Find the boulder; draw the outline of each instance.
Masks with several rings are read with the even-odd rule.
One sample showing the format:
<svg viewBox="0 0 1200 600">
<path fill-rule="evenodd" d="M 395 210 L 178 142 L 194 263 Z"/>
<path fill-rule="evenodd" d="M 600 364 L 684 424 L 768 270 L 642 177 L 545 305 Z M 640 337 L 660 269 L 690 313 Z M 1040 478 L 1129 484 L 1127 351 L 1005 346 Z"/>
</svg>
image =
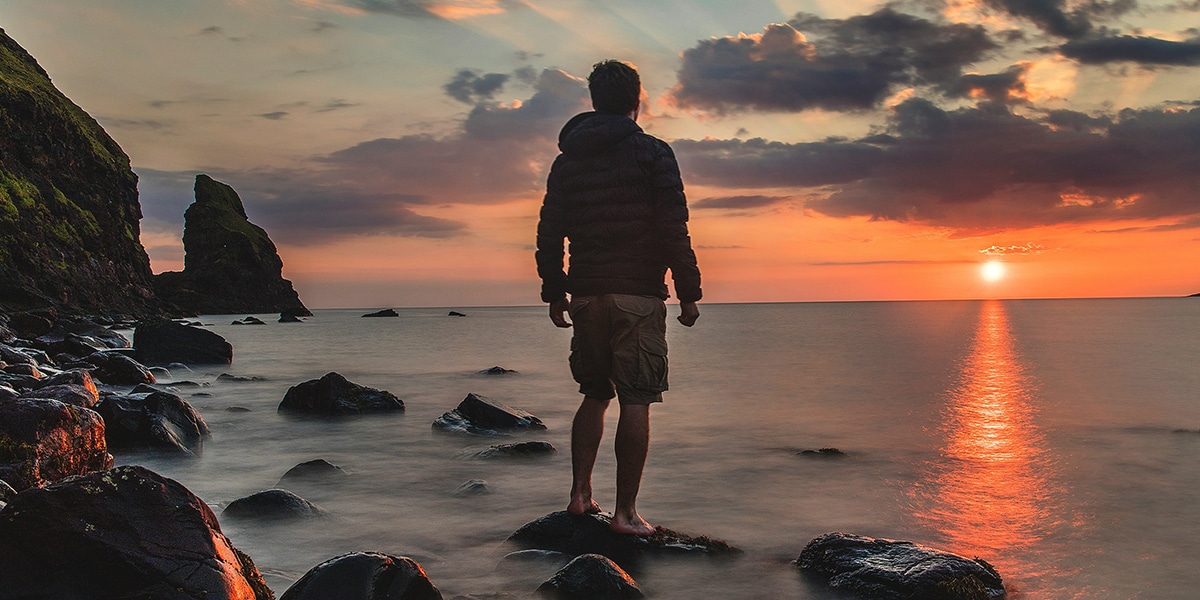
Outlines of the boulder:
<svg viewBox="0 0 1200 600">
<path fill-rule="evenodd" d="M 733 556 L 741 554 L 740 550 L 723 541 L 703 536 L 691 536 L 662 527 L 653 535 L 645 537 L 610 532 L 611 515 L 604 513 L 584 515 L 572 515 L 565 510 L 548 514 L 521 527 L 508 538 L 508 542 L 522 549 L 537 549 L 561 552 L 574 556 L 585 554 L 602 554 L 628 569 L 643 556 L 681 555 L 688 556 Z"/>
<path fill-rule="evenodd" d="M 108 346 L 98 339 L 73 333 L 66 333 L 63 339 L 47 342 L 49 335 L 38 338 L 37 343 L 51 355 L 57 355 L 64 354 L 79 357 L 84 357 L 99 351 L 108 349 Z"/>
<path fill-rule="evenodd" d="M 28 312 L 19 312 L 9 317 L 8 326 L 16 333 L 22 337 L 29 338 L 34 338 L 49 332 L 53 325 L 52 321 L 44 316 L 35 314 Z"/>
<path fill-rule="evenodd" d="M 442 600 L 441 593 L 428 577 L 420 565 L 410 558 L 371 552 L 355 552 L 331 559 L 311 569 L 280 596 L 280 600 L 325 600 L 333 598 L 345 600 Z"/>
<path fill-rule="evenodd" d="M 73 384 L 60 384 L 39 387 L 21 394 L 24 398 L 51 399 L 66 404 L 89 409 L 93 408 L 99 403 L 99 394 L 94 385 L 90 388 L 83 385 Z"/>
<path fill-rule="evenodd" d="M 847 456 L 846 453 L 836 448 L 821 448 L 816 450 L 807 449 L 799 452 L 796 454 L 809 458 L 843 458 Z"/>
<path fill-rule="evenodd" d="M 91 374 L 103 382 L 112 385 L 127 385 L 150 384 L 156 383 L 156 379 L 149 369 L 135 360 L 116 352 L 96 352 L 85 358 L 86 362 L 97 365 Z"/>
<path fill-rule="evenodd" d="M 169 600 L 195 600 L 217 598 L 245 600 L 271 600 L 272 595 L 250 558 L 236 549 L 222 533 L 217 519 L 207 505 L 179 483 L 139 466 L 123 466 L 106 472 L 68 479 L 44 488 L 28 490 L 16 496 L 0 514 L 0 561 L 6 573 L 0 592 L 0 600 L 27 598 L 86 599 L 95 598 L 151 598 Z"/>
<path fill-rule="evenodd" d="M 20 393 L 12 387 L 1 381 L 0 382 L 0 402 L 5 402 L 16 398 L 20 396 Z"/>
<path fill-rule="evenodd" d="M 0 360 L 10 365 L 17 364 L 28 364 L 37 365 L 38 361 L 33 358 L 27 349 L 21 349 L 10 346 L 6 344 L 0 344 Z"/>
<path fill-rule="evenodd" d="M 304 321 L 295 315 L 282 312 L 278 320 L 279 323 L 297 323 Z"/>
<path fill-rule="evenodd" d="M 16 398 L 0 404 L 0 478 L 19 491 L 74 475 L 81 475 L 111 468 L 114 458 L 108 453 L 105 438 L 105 424 L 100 415 L 91 410 L 49 399 Z"/>
<path fill-rule="evenodd" d="M 399 317 L 399 314 L 393 309 L 383 309 L 375 312 L 362 315 L 362 317 Z"/>
<path fill-rule="evenodd" d="M 109 448 L 151 448 L 176 452 L 194 456 L 202 452 L 204 439 L 210 435 L 210 431 L 202 416 L 187 402 L 176 394 L 160 391 L 145 394 L 127 395 L 106 394 L 96 409 L 106 422 L 106 436 Z"/>
<path fill-rule="evenodd" d="M 366 387 L 350 382 L 337 372 L 330 372 L 318 380 L 306 381 L 290 388 L 286 393 L 278 408 L 278 412 L 290 412 L 332 415 L 339 415 L 403 411 L 405 407 L 403 401 L 389 392 Z"/>
<path fill-rule="evenodd" d="M 226 340 L 217 334 L 202 328 L 184 325 L 165 319 L 148 319 L 140 322 L 135 330 L 133 343 L 137 361 L 145 365 L 168 365 L 172 363 L 197 364 L 231 364 L 233 356 L 233 348 Z"/>
<path fill-rule="evenodd" d="M 597 554 L 585 554 L 575 558 L 544 583 L 537 588 L 537 593 L 543 597 L 556 598 L 564 600 L 622 600 L 645 597 L 635 580 L 615 563 L 604 556 Z"/>
<path fill-rule="evenodd" d="M 253 316 L 248 316 L 240 320 L 231 322 L 232 325 L 244 325 L 248 324 L 253 325 L 265 325 L 265 322 L 258 318 Z"/>
<path fill-rule="evenodd" d="M 113 349 L 130 348 L 130 341 L 119 333 L 90 319 L 71 318 L 57 319 L 50 330 L 36 337 L 36 341 L 43 346 L 71 340 L 82 341 L 99 349 Z"/>
<path fill-rule="evenodd" d="M 311 314 L 300 300 L 290 281 L 282 277 L 283 263 L 274 244 L 264 230 L 248 220 L 243 203 L 234 189 L 203 174 L 198 174 L 194 186 L 195 200 L 184 212 L 183 246 L 185 251 L 184 268 L 182 272 L 165 272 L 154 276 L 153 286 L 159 297 L 183 310 L 197 314 L 272 313 L 287 311 L 306 316 Z"/>
<path fill-rule="evenodd" d="M 802 570 L 827 580 L 830 587 L 864 598 L 891 600 L 918 598 L 933 600 L 984 600 L 1004 598 L 1006 593 L 1000 576 L 991 565 L 981 559 L 971 559 L 919 546 L 910 542 L 873 538 L 836 532 L 822 535 L 809 542 L 793 564 Z"/>
<path fill-rule="evenodd" d="M 498 366 L 493 366 L 493 367 L 476 372 L 482 375 L 499 375 L 514 374 L 519 373 L 515 370 L 508 369 Z"/>
<path fill-rule="evenodd" d="M 326 516 L 325 511 L 307 500 L 287 490 L 279 489 L 272 489 L 259 492 L 233 501 L 222 511 L 222 516 L 238 519 L 277 520 L 306 519 Z"/>
<path fill-rule="evenodd" d="M 43 375 L 36 365 L 27 363 L 20 363 L 16 364 L 11 364 L 3 367 L 3 372 L 13 375 L 24 376 L 30 377 L 34 379 L 41 379 Z"/>
<path fill-rule="evenodd" d="M 460 456 L 464 458 L 489 459 L 502 458 L 524 458 L 546 456 L 556 453 L 557 449 L 549 442 L 541 441 L 527 441 L 518 443 L 494 445 L 479 450 L 467 449 Z"/>
<path fill-rule="evenodd" d="M 516 431 L 533 430 L 546 430 L 545 426 L 539 418 L 527 412 L 490 399 L 479 394 L 469 393 L 455 409 L 444 414 L 433 422 L 433 428 L 445 431 L 478 435 L 502 435 Z"/>
</svg>

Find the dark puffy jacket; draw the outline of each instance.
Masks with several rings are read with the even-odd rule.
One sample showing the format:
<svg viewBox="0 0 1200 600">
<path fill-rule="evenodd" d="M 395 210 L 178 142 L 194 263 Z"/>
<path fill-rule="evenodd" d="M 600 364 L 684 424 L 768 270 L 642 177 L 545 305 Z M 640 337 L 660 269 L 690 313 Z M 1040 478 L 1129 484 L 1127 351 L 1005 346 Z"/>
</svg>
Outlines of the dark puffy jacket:
<svg viewBox="0 0 1200 600">
<path fill-rule="evenodd" d="M 623 115 L 590 112 L 577 115 L 565 125 L 559 137 L 560 154 L 551 168 L 538 226 L 536 261 L 542 282 L 542 301 L 553 302 L 569 294 L 582 296 L 614 293 L 669 297 L 664 274 L 670 268 L 679 300 L 686 302 L 701 299 L 700 276 L 687 227 L 688 214 L 682 181 L 674 154 L 666 143 L 643 132 L 635 121 Z M 563 273 L 563 238 L 569 239 L 569 273 Z"/>
</svg>

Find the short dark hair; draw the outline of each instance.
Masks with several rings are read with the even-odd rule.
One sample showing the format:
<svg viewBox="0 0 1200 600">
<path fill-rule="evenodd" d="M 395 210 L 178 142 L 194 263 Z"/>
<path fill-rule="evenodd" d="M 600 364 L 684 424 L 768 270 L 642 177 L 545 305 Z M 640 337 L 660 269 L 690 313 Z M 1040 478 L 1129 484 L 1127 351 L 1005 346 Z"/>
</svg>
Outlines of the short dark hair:
<svg viewBox="0 0 1200 600">
<path fill-rule="evenodd" d="M 629 114 L 639 105 L 641 90 L 640 78 L 636 68 L 626 62 L 610 59 L 595 64 L 588 78 L 588 86 L 593 106 L 596 112 L 620 114 Z"/>
</svg>

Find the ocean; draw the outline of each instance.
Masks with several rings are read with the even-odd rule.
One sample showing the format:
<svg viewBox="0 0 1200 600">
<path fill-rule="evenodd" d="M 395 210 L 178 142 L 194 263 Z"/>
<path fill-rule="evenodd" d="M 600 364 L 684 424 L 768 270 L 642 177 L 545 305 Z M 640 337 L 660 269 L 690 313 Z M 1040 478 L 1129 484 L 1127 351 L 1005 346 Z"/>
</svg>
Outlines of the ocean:
<svg viewBox="0 0 1200 600">
<path fill-rule="evenodd" d="M 634 576 L 651 598 L 825 599 L 838 597 L 789 566 L 810 539 L 831 531 L 904 540 L 988 561 L 1001 573 L 1012 598 L 1195 598 L 1200 581 L 1200 298 L 701 305 L 702 319 L 690 330 L 669 319 L 670 390 L 651 412 L 651 446 L 638 507 L 650 522 L 694 535 L 722 538 L 745 552 L 730 560 L 669 559 L 649 563 Z M 530 592 L 553 572 L 533 566 L 526 574 L 496 569 L 507 536 L 528 521 L 566 507 L 570 482 L 569 428 L 579 398 L 566 362 L 571 331 L 554 328 L 542 307 L 470 308 L 399 309 L 399 318 L 360 318 L 371 310 L 317 310 L 305 323 L 276 324 L 277 315 L 258 315 L 267 325 L 230 325 L 245 315 L 205 316 L 201 320 L 235 346 L 233 365 L 172 374 L 173 378 L 209 384 L 180 392 L 202 413 L 214 433 L 198 459 L 135 451 L 116 454 L 117 464 L 141 464 L 186 485 L 217 512 L 234 500 L 275 486 L 283 473 L 300 462 L 323 458 L 350 473 L 345 485 L 304 495 L 330 513 L 330 518 L 288 523 L 221 522 L 224 532 L 257 563 L 277 596 L 312 566 L 349 551 L 374 551 L 413 557 L 447 597 Z M 276 413 L 287 388 L 333 371 L 363 385 L 390 391 L 406 402 L 404 414 L 304 420 Z M 507 440 L 464 437 L 431 430 L 431 422 L 472 392 L 536 413 L 549 429 Z M 464 450 L 517 440 L 549 440 L 559 452 L 539 460 L 464 459 Z M 611 441 L 618 408 L 613 404 L 594 479 L 597 502 L 612 509 L 615 465 Z M 471 479 L 485 479 L 491 494 L 458 498 L 455 488 Z M 845 456 L 823 459 L 800 452 L 835 447 Z M 502 377 L 477 373 L 494 365 L 518 371 Z M 218 383 L 221 372 L 258 380 Z"/>
</svg>

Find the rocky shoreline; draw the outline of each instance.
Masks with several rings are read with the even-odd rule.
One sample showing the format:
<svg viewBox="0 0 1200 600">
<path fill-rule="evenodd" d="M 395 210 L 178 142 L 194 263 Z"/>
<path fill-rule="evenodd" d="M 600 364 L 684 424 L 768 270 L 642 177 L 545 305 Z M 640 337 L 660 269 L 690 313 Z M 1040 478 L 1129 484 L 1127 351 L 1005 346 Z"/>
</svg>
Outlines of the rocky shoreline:
<svg viewBox="0 0 1200 600">
<path fill-rule="evenodd" d="M 228 365 L 234 349 L 221 337 L 197 325 L 151 318 L 135 322 L 102 318 L 60 317 L 51 310 L 0 315 L 0 482 L 0 564 L 19 566 L 0 593 L 0 599 L 38 597 L 275 598 L 251 558 L 231 545 L 220 529 L 220 520 L 289 521 L 329 518 L 328 512 L 295 492 L 341 484 L 347 474 L 323 459 L 300 464 L 285 472 L 277 486 L 229 503 L 219 515 L 182 485 L 138 465 L 113 468 L 112 451 L 144 447 L 201 460 L 211 428 L 178 391 L 194 383 L 185 379 L 193 365 Z M 731 559 L 743 552 L 726 542 L 664 529 L 647 538 L 610 533 L 606 514 L 579 516 L 559 512 L 537 517 L 497 543 L 511 550 L 498 559 L 497 572 L 512 574 L 514 581 L 528 581 L 530 572 L 554 573 L 529 593 L 558 598 L 638 598 L 644 595 L 635 578 L 645 560 L 667 555 L 692 560 Z M 807 543 L 792 566 L 828 587 L 864 598 L 996 599 L 1005 595 L 1000 575 L 986 562 L 943 553 L 904 542 L 830 532 Z M 414 559 L 366 550 L 333 557 L 311 569 L 278 597 L 286 599 L 328 598 L 331 590 L 357 590 L 351 597 L 442 598 L 441 593 Z M 404 411 L 404 401 L 389 392 L 359 385 L 333 372 L 293 386 L 279 403 L 279 411 L 333 417 Z M 436 431 L 470 440 L 506 438 L 514 433 L 546 430 L 541 420 L 531 413 L 473 393 L 430 425 Z M 557 451 L 546 441 L 528 441 L 463 448 L 463 459 L 525 460 Z M 488 494 L 485 481 L 468 481 L 454 495 Z M 135 329 L 132 343 L 114 329 Z M 487 598 L 511 598 L 510 592 L 488 592 Z M 480 373 L 516 373 L 496 366 Z"/>
</svg>

